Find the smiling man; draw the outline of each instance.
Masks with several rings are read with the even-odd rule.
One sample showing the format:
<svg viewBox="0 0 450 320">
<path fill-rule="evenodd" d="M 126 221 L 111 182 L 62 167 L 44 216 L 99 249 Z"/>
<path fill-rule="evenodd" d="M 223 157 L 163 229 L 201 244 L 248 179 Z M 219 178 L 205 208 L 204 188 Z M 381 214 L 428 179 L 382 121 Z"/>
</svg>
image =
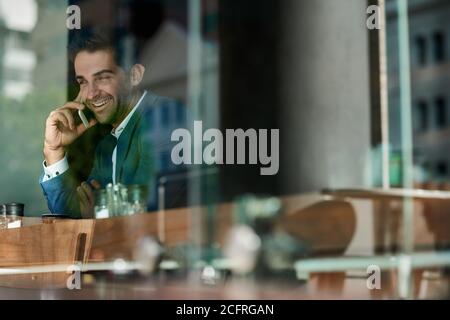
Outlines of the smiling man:
<svg viewBox="0 0 450 320">
<path fill-rule="evenodd" d="M 68 49 L 74 65 L 75 76 L 79 86 L 79 92 L 77 98 L 52 111 L 46 120 L 44 146 L 44 173 L 39 180 L 51 212 L 68 215 L 74 218 L 92 218 L 95 203 L 94 190 L 105 187 L 110 183 L 121 183 L 125 185 L 154 185 L 156 172 L 154 162 L 154 149 L 149 137 L 152 110 L 174 104 L 172 100 L 154 94 L 139 87 L 146 68 L 141 64 L 135 63 L 126 68 L 121 62 L 115 40 L 98 31 L 76 38 Z M 98 123 L 112 125 L 111 134 L 106 136 L 97 146 L 92 170 L 87 181 L 77 185 L 71 172 L 65 149 L 87 130 Z M 80 123 L 78 113 L 79 109 L 85 113 L 89 111 L 93 114 L 87 127 Z"/>
</svg>

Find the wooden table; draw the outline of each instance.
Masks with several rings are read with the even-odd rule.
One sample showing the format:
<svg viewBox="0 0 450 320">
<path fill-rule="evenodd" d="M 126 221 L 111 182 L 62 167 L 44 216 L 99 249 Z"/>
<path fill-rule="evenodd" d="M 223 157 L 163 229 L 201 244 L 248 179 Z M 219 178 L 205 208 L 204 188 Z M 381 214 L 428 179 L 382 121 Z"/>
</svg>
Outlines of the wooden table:
<svg viewBox="0 0 450 320">
<path fill-rule="evenodd" d="M 185 280 L 162 280 L 154 277 L 153 279 L 139 279 L 98 281 L 91 284 L 83 284 L 80 290 L 70 290 L 63 288 L 41 289 L 34 289 L 0 288 L 0 299 L 53 299 L 76 300 L 94 299 L 107 300 L 123 299 L 128 300 L 207 300 L 305 300 L 316 299 L 371 299 L 370 295 L 365 285 L 365 279 L 360 279 L 357 285 L 347 292 L 343 293 L 339 291 L 333 290 L 332 286 L 328 286 L 328 289 L 316 288 L 314 283 L 309 284 L 300 282 L 269 282 L 242 280 L 234 280 L 214 285 L 203 284 Z"/>
<path fill-rule="evenodd" d="M 329 196 L 340 199 L 363 199 L 373 201 L 374 205 L 373 216 L 374 222 L 375 254 L 395 254 L 403 252 L 407 254 L 411 254 L 416 250 L 433 250 L 437 248 L 448 248 L 450 240 L 450 191 L 436 190 L 410 189 L 393 188 L 389 189 L 375 188 L 356 188 L 352 189 L 326 189 L 322 191 L 323 195 Z M 423 213 L 426 217 L 428 226 L 434 234 L 436 239 L 432 242 L 414 234 L 414 222 L 418 217 L 414 209 L 414 204 L 420 203 L 425 208 Z M 410 212 L 406 212 L 402 215 L 403 205 L 410 200 Z M 401 228 L 403 233 L 403 239 L 399 241 Z M 395 208 L 391 207 L 394 203 Z M 443 211 L 442 208 L 448 209 Z"/>
<path fill-rule="evenodd" d="M 194 215 L 201 214 L 201 221 L 210 216 L 206 215 L 208 208 L 202 207 L 183 208 L 105 219 L 62 220 L 34 218 L 23 218 L 21 228 L 0 230 L 0 268 L 23 268 L 41 266 L 112 261 L 116 259 L 133 260 L 138 243 L 144 237 L 152 237 L 160 240 L 167 247 L 198 241 L 197 245 L 208 243 L 219 247 L 223 245 L 228 231 L 234 222 L 234 203 L 222 203 L 214 207 L 213 230 L 204 230 L 204 235 L 193 234 L 192 222 L 200 220 L 193 219 Z M 290 233 L 294 237 L 300 236 L 316 252 L 343 252 L 351 239 L 354 231 L 354 216 L 352 212 L 342 212 L 340 206 L 333 211 L 323 210 L 335 202 L 324 201 L 323 196 L 316 194 L 286 196 L 282 198 L 283 212 L 274 228 Z M 67 273 L 62 272 L 28 274 L 0 275 L 0 287 L 32 288 L 65 287 Z M 335 224 L 330 234 L 330 221 L 343 220 L 337 221 L 342 228 Z M 212 234 L 214 238 L 207 238 Z"/>
<path fill-rule="evenodd" d="M 407 198 L 418 200 L 450 200 L 450 191 L 435 190 L 413 189 L 392 188 L 388 189 L 378 188 L 356 188 L 352 189 L 324 189 L 321 194 L 328 195 L 335 197 L 346 198 L 375 199 L 384 200 L 395 200 Z"/>
<path fill-rule="evenodd" d="M 450 209 L 450 191 L 434 190 L 390 188 L 392 189 L 372 188 L 355 188 L 351 189 L 324 189 L 321 194 L 334 198 L 343 199 L 363 199 L 372 201 L 374 205 L 374 222 L 375 252 L 379 254 L 390 252 L 397 253 L 401 246 L 398 240 L 402 214 L 402 201 L 409 199 L 413 201 L 413 204 L 419 204 L 426 207 L 426 217 L 429 221 L 434 220 L 434 224 L 443 229 L 442 226 L 450 227 L 450 214 L 436 212 L 441 208 L 446 208 Z M 429 239 L 422 239 L 416 236 L 414 245 L 420 250 L 428 250 L 433 249 L 437 246 L 445 247 L 450 241 L 450 237 L 446 236 L 450 233 L 445 231 L 438 235 L 435 243 L 430 243 Z M 417 218 L 417 212 L 412 212 L 413 220 Z"/>
</svg>

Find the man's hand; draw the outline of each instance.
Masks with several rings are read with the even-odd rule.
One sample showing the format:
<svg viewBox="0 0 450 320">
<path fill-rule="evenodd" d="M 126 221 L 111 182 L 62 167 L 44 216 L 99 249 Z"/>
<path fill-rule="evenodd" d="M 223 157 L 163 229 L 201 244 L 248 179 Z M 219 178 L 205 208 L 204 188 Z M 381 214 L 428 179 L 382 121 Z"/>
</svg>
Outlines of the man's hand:
<svg viewBox="0 0 450 320">
<path fill-rule="evenodd" d="M 47 165 L 51 165 L 60 160 L 64 157 L 65 152 L 64 148 L 70 144 L 87 130 L 82 123 L 76 125 L 74 117 L 78 117 L 77 111 L 85 108 L 84 104 L 81 101 L 80 95 L 72 102 L 68 102 L 64 105 L 51 112 L 46 121 L 44 147 L 44 155 Z M 93 118 L 89 123 L 89 128 L 93 126 L 98 122 Z"/>
<path fill-rule="evenodd" d="M 80 204 L 80 209 L 82 218 L 93 218 L 94 216 L 95 197 L 92 189 L 99 190 L 101 187 L 100 183 L 93 179 L 90 184 L 86 182 L 82 182 L 80 186 L 77 188 L 77 192 Z"/>
</svg>

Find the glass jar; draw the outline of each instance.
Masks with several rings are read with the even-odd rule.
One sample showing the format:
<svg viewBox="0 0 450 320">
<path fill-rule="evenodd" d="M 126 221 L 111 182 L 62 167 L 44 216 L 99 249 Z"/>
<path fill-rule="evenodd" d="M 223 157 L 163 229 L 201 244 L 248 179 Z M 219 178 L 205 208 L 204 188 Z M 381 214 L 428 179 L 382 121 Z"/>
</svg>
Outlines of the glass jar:
<svg viewBox="0 0 450 320">
<path fill-rule="evenodd" d="M 0 229 L 7 229 L 8 225 L 8 220 L 6 214 L 5 206 L 3 203 L 0 207 Z"/>
<path fill-rule="evenodd" d="M 147 189 L 145 186 L 137 185 L 132 185 L 128 187 L 129 195 L 129 200 L 131 207 L 131 214 L 141 213 L 145 213 L 147 210 Z"/>
<path fill-rule="evenodd" d="M 96 203 L 94 208 L 95 216 L 96 219 L 100 219 L 107 218 L 109 217 L 108 200 L 107 194 L 107 190 L 103 189 L 97 191 L 96 198 Z"/>
<path fill-rule="evenodd" d="M 0 228 L 6 229 L 7 228 L 16 228 L 21 227 L 22 222 L 22 218 L 24 215 L 24 204 L 20 203 L 12 202 L 14 203 L 10 203 L 2 204 L 0 209 L 1 211 L 0 220 L 1 218 L 0 224 Z"/>
</svg>

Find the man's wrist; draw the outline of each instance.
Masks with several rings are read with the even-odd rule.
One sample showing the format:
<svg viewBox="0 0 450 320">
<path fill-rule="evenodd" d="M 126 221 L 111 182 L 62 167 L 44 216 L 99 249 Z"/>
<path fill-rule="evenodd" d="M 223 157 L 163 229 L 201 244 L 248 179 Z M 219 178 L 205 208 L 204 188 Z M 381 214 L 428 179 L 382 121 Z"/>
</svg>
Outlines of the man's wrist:
<svg viewBox="0 0 450 320">
<path fill-rule="evenodd" d="M 65 150 L 62 148 L 53 149 L 48 147 L 44 145 L 43 155 L 44 155 L 45 162 L 47 166 L 51 165 L 59 161 L 64 158 L 65 154 Z"/>
</svg>

